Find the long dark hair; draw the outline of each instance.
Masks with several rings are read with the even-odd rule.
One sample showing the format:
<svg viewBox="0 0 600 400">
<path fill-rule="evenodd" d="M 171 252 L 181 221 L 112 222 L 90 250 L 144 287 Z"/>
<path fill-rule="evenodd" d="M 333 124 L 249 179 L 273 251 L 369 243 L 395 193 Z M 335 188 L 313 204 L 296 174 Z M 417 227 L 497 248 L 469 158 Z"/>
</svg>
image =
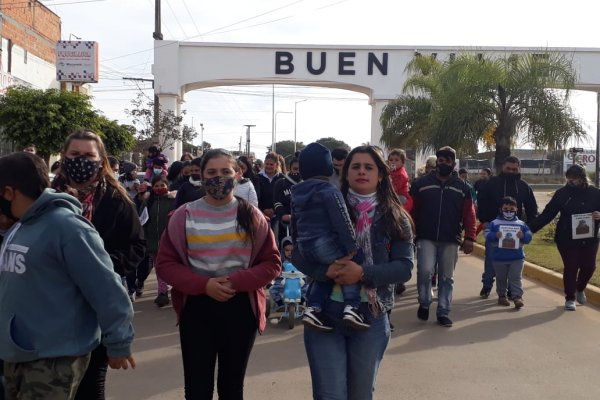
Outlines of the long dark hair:
<svg viewBox="0 0 600 400">
<path fill-rule="evenodd" d="M 243 175 L 243 177 L 252 180 L 255 178 L 255 174 L 251 163 L 247 156 L 241 156 L 237 158 L 237 162 L 240 163 L 244 164 L 246 168 L 246 172 Z"/>
<path fill-rule="evenodd" d="M 237 224 L 236 229 L 238 233 L 244 232 L 252 243 L 254 239 L 255 224 L 253 216 L 254 214 L 253 206 L 241 197 L 235 196 L 238 202 L 238 207 L 236 220 Z M 203 155 L 200 167 L 202 176 L 209 160 L 214 158 L 223 157 L 227 158 L 234 170 L 236 169 L 236 160 L 231 153 L 223 149 L 211 149 Z"/>
<path fill-rule="evenodd" d="M 341 191 L 346 199 L 349 190 L 349 186 L 347 178 L 350 165 L 355 154 L 369 154 L 376 164 L 381 181 L 377 186 L 376 192 L 378 207 L 384 214 L 383 220 L 385 225 L 385 232 L 389 232 L 391 238 L 398 239 L 407 240 L 412 237 L 412 220 L 408 214 L 403 208 L 393 188 L 390 178 L 390 169 L 379 150 L 373 146 L 360 146 L 353 149 L 348 155 L 342 168 L 341 179 L 342 184 Z M 356 218 L 355 213 L 350 212 L 351 219 L 356 223 Z M 347 207 L 350 211 L 352 208 L 347 202 Z M 408 231 L 406 221 L 408 220 L 409 224 Z"/>
<path fill-rule="evenodd" d="M 114 176 L 110 166 L 106 149 L 100 136 L 91 129 L 80 129 L 70 134 L 67 138 L 61 152 L 61 164 L 59 170 L 56 171 L 56 176 L 51 186 L 61 192 L 65 192 L 70 180 L 66 172 L 65 162 L 67 150 L 73 140 L 85 140 L 95 142 L 97 147 L 101 162 L 101 167 L 98 173 L 98 179 L 106 182 L 107 186 L 112 187 L 116 193 L 127 203 L 132 203 L 131 199 L 122 185 L 117 180 Z"/>
</svg>

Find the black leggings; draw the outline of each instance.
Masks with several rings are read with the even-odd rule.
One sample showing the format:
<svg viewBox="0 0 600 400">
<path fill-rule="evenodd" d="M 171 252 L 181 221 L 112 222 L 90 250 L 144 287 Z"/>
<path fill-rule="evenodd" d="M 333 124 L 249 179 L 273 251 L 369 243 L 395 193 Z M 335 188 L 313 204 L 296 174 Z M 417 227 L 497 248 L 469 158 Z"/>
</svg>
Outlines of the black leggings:
<svg viewBox="0 0 600 400">
<path fill-rule="evenodd" d="M 105 346 L 100 345 L 92 351 L 88 367 L 82 380 L 78 388 L 76 395 L 75 400 L 105 400 L 105 386 L 108 364 L 107 350 Z"/>
<path fill-rule="evenodd" d="M 242 400 L 244 379 L 247 365 L 257 332 L 257 323 L 249 301 L 248 293 L 238 293 L 228 302 L 219 302 L 205 295 L 188 297 L 179 325 L 182 356 L 183 360 L 185 388 L 185 399 L 190 400 L 213 400 L 215 364 L 218 358 L 217 392 L 220 400 Z"/>
</svg>

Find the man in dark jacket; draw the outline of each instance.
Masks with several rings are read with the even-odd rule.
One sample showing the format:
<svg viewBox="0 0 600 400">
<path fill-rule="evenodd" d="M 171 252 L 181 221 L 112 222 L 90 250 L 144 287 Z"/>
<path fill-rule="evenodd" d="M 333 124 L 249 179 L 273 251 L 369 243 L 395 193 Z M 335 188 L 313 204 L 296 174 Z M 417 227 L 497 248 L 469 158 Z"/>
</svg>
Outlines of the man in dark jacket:
<svg viewBox="0 0 600 400">
<path fill-rule="evenodd" d="M 279 179 L 275 184 L 273 191 L 274 210 L 276 215 L 280 222 L 280 230 L 281 228 L 287 237 L 288 235 L 286 229 L 289 225 L 291 217 L 291 188 L 298 183 L 303 181 L 300 174 L 298 158 L 294 157 L 289 163 L 289 170 L 287 175 L 283 179 Z"/>
<path fill-rule="evenodd" d="M 472 253 L 475 236 L 475 212 L 470 188 L 463 180 L 452 174 L 455 166 L 456 154 L 453 148 L 446 146 L 437 151 L 436 170 L 416 180 L 411 187 L 410 193 L 414 201 L 412 212 L 416 228 L 417 248 L 417 282 L 419 306 L 417 315 L 420 320 L 427 321 L 429 317 L 429 308 L 432 302 L 431 287 L 436 264 L 438 265 L 438 294 L 437 321 L 441 326 L 450 327 L 452 323 L 448 316 L 450 311 L 453 287 L 453 274 L 458 255 L 459 245 L 465 254 Z M 465 231 L 464 241 L 462 237 L 463 227 Z"/>
<path fill-rule="evenodd" d="M 532 190 L 528 183 L 521 179 L 520 170 L 520 161 L 517 157 L 509 156 L 503 161 L 501 173 L 497 176 L 490 178 L 478 194 L 478 218 L 481 223 L 486 224 L 495 219 L 504 197 L 509 196 L 517 199 L 517 217 L 526 223 L 530 222 L 538 216 L 538 208 L 536 200 Z M 491 258 L 491 251 L 486 243 L 486 254 L 484 264 L 484 272 L 482 276 L 482 282 L 483 286 L 480 292 L 480 297 L 488 299 L 494 283 L 495 273 Z"/>
</svg>

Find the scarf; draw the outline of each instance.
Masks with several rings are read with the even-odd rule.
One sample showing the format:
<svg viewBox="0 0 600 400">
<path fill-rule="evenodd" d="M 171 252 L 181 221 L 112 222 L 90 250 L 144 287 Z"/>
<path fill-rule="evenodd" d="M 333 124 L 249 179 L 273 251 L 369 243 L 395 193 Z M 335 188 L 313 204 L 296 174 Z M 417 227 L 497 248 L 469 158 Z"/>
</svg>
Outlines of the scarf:
<svg viewBox="0 0 600 400">
<path fill-rule="evenodd" d="M 353 208 L 357 214 L 356 229 L 356 241 L 358 246 L 364 255 L 364 261 L 366 265 L 374 265 L 373 259 L 371 235 L 371 228 L 373 220 L 374 212 L 377 206 L 377 192 L 366 195 L 361 195 L 350 189 L 347 198 L 349 203 Z M 381 311 L 377 298 L 376 287 L 367 289 L 369 303 L 369 307 L 375 316 Z"/>
</svg>

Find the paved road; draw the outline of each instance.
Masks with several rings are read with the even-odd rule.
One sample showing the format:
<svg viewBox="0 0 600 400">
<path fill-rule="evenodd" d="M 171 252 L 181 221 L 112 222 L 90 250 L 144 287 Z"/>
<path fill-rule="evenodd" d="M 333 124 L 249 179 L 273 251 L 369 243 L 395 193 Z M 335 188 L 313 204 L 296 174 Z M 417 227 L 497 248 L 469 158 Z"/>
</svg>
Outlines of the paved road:
<svg viewBox="0 0 600 400">
<path fill-rule="evenodd" d="M 592 306 L 580 306 L 576 312 L 564 312 L 562 294 L 533 281 L 525 280 L 525 307 L 520 311 L 497 306 L 495 297 L 484 301 L 478 298 L 482 261 L 474 257 L 462 255 L 458 261 L 453 313 L 454 327 L 448 329 L 437 326 L 433 321 L 422 323 L 416 319 L 416 292 L 413 279 L 404 295 L 400 298 L 392 315 L 392 321 L 396 327 L 379 373 L 375 397 L 380 400 L 415 399 L 449 399 L 528 400 L 599 399 L 598 361 L 600 354 L 600 310 Z M 172 308 L 158 310 L 152 302 L 153 292 L 135 304 L 137 337 L 134 346 L 138 367 L 135 371 L 111 371 L 108 380 L 108 399 L 159 400 L 182 399 L 182 371 L 177 329 Z M 303 346 L 302 326 L 291 330 L 271 325 L 257 341 L 253 351 L 246 381 L 246 398 L 252 400 L 306 400 L 311 398 L 310 378 Z"/>
</svg>

